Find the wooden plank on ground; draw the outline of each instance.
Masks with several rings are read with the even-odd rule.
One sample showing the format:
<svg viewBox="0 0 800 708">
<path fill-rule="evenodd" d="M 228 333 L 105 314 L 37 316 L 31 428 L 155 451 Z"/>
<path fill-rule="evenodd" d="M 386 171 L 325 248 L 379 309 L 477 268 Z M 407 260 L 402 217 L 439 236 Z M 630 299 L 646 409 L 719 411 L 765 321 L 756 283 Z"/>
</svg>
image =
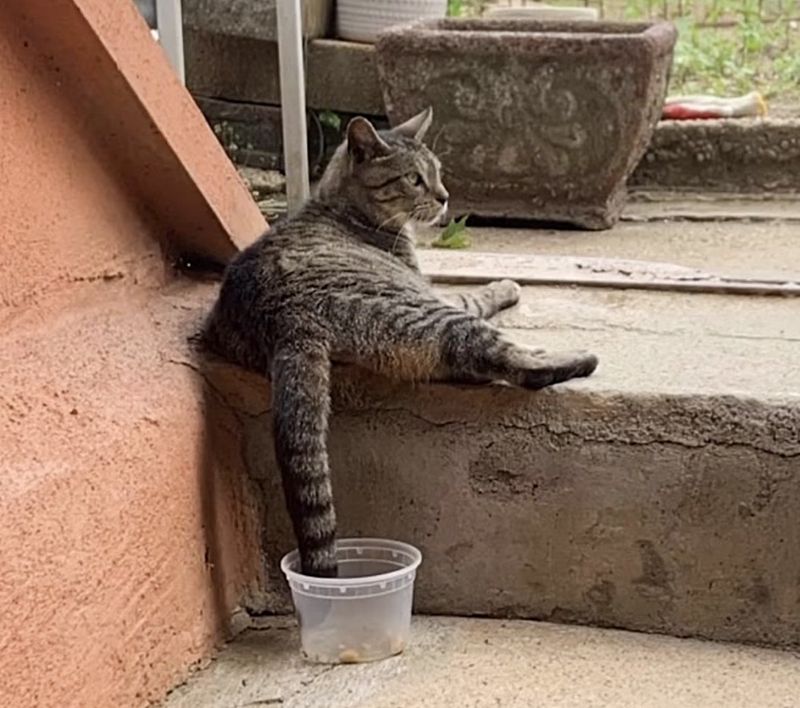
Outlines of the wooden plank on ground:
<svg viewBox="0 0 800 708">
<path fill-rule="evenodd" d="M 482 284 L 507 277 L 523 285 L 555 285 L 626 289 L 637 289 L 726 294 L 800 296 L 800 281 L 787 281 L 728 277 L 674 264 L 620 259 L 564 256 L 542 256 L 517 254 L 429 249 L 419 251 L 421 270 L 436 284 Z"/>
</svg>

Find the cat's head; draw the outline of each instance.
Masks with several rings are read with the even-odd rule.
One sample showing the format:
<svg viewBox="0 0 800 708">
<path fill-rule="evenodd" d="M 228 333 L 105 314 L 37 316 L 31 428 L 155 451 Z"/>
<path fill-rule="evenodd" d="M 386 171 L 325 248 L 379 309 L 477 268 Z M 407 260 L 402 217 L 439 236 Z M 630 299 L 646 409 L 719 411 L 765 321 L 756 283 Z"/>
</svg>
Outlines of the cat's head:
<svg viewBox="0 0 800 708">
<path fill-rule="evenodd" d="M 447 211 L 448 193 L 441 181 L 441 163 L 422 142 L 432 123 L 432 109 L 428 109 L 388 131 L 377 131 L 366 119 L 358 117 L 351 120 L 347 127 L 346 140 L 337 150 L 320 182 L 318 197 L 326 201 L 343 200 L 376 227 L 397 232 L 409 223 L 437 223 Z"/>
</svg>

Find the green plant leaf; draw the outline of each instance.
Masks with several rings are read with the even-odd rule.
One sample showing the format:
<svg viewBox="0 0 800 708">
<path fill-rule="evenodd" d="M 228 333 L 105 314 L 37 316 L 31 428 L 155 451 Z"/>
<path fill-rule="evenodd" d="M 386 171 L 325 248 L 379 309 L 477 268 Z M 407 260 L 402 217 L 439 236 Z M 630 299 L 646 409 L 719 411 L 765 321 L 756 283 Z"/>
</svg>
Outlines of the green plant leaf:
<svg viewBox="0 0 800 708">
<path fill-rule="evenodd" d="M 337 132 L 341 130 L 342 122 L 341 117 L 333 111 L 325 110 L 318 115 L 320 123 L 328 126 Z"/>
<path fill-rule="evenodd" d="M 466 224 L 468 217 L 466 214 L 458 221 L 451 219 L 449 223 L 443 230 L 439 237 L 430 244 L 433 248 L 455 249 L 462 249 L 469 248 L 471 244 Z"/>
</svg>

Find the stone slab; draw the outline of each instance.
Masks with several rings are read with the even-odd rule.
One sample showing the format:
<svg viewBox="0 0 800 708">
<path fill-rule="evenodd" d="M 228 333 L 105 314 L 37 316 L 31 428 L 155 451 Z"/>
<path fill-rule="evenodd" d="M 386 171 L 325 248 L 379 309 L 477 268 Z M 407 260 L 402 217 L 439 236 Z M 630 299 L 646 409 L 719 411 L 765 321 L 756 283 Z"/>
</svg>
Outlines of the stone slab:
<svg viewBox="0 0 800 708">
<path fill-rule="evenodd" d="M 794 549 L 800 542 L 795 510 L 800 502 L 800 327 L 794 302 L 776 299 L 537 288 L 525 288 L 521 305 L 498 320 L 514 339 L 534 345 L 564 348 L 587 347 L 599 353 L 601 366 L 591 379 L 533 395 L 506 387 L 405 386 L 345 372 L 336 375 L 330 453 L 342 534 L 400 538 L 420 546 L 427 560 L 418 578 L 417 609 L 423 612 L 534 618 L 795 647 L 800 633 L 800 613 Z M 267 500 L 266 553 L 268 582 L 258 610 L 289 610 L 277 561 L 294 545 L 271 452 L 268 386 L 259 378 L 220 364 L 205 374 L 243 423 L 245 464 Z"/>
<path fill-rule="evenodd" d="M 795 549 L 800 542 L 796 511 L 800 498 L 800 328 L 796 299 L 541 287 L 525 287 L 520 305 L 496 319 L 512 338 L 537 346 L 593 349 L 601 359 L 595 376 L 535 394 L 500 386 L 470 387 L 395 384 L 346 369 L 335 370 L 330 455 L 342 534 L 396 537 L 419 545 L 426 557 L 418 579 L 417 609 L 424 612 L 534 618 L 795 647 L 800 636 L 800 600 Z M 797 278 L 800 245 L 795 224 L 693 224 L 628 223 L 602 235 L 546 230 L 475 229 L 475 249 L 653 258 L 691 268 Z M 268 580 L 247 606 L 257 612 L 289 610 L 278 559 L 294 545 L 284 508 L 270 441 L 269 387 L 262 378 L 210 361 L 201 372 L 223 406 L 239 420 L 243 460 L 266 505 L 263 573 Z"/>
<path fill-rule="evenodd" d="M 256 104 L 225 101 L 201 97 L 197 97 L 197 102 L 204 115 L 226 152 L 238 165 L 268 170 L 282 170 L 284 162 L 281 113 L 279 107 Z M 308 129 L 308 143 L 310 160 L 312 165 L 318 164 L 322 157 L 321 152 L 324 148 L 324 137 L 317 128 L 316 124 L 310 122 Z"/>
<path fill-rule="evenodd" d="M 629 196 L 629 201 L 622 218 L 626 221 L 651 222 L 678 221 L 715 223 L 720 229 L 725 222 L 764 223 L 780 223 L 800 222 L 800 193 L 793 191 L 786 193 L 760 193 L 741 194 L 721 192 L 699 192 L 688 188 L 680 191 L 658 188 L 652 190 L 633 188 Z"/>
<path fill-rule="evenodd" d="M 311 86 L 309 93 L 312 107 L 373 116 L 383 116 L 385 111 L 376 67 L 374 61 L 374 46 L 347 42 L 336 40 L 317 40 L 309 44 L 308 72 Z"/>
<path fill-rule="evenodd" d="M 672 264 L 745 278 L 790 281 L 800 278 L 800 226 L 790 216 L 795 213 L 794 202 L 777 202 L 773 203 L 773 219 L 759 222 L 690 220 L 623 221 L 612 230 L 600 233 L 573 231 L 543 227 L 537 228 L 470 226 L 469 231 L 473 247 L 468 252 L 492 252 L 509 254 L 644 260 Z M 419 234 L 418 243 L 427 247 L 437 234 L 430 231 Z M 728 208 L 712 201 L 710 209 L 721 210 Z"/>
<path fill-rule="evenodd" d="M 281 705 L 285 708 L 321 706 L 328 708 L 439 708 L 443 706 L 523 708 L 542 705 L 551 708 L 737 708 L 786 708 L 795 705 L 800 689 L 800 663 L 795 655 L 767 650 L 605 630 L 566 627 L 542 623 L 430 617 L 416 617 L 411 644 L 402 656 L 386 661 L 356 666 L 321 667 L 303 662 L 298 655 L 298 634 L 292 622 L 267 619 L 226 648 L 216 660 L 169 696 L 163 708 L 229 708 L 233 706 Z"/>
<path fill-rule="evenodd" d="M 271 41 L 277 41 L 276 0 L 182 0 L 183 19 L 185 27 L 210 33 Z M 325 37 L 331 28 L 334 15 L 334 0 L 301 0 L 301 13 L 303 33 L 305 37 Z"/>
<path fill-rule="evenodd" d="M 649 150 L 630 180 L 632 186 L 659 186 L 665 188 L 688 188 L 734 192 L 797 192 L 800 187 L 800 119 L 768 120 L 748 120 L 690 121 L 662 122 L 653 137 Z"/>
<path fill-rule="evenodd" d="M 187 85 L 194 95 L 244 102 L 280 105 L 277 45 L 272 42 L 186 30 L 184 37 Z M 370 45 L 323 39 L 308 42 L 306 58 L 307 103 L 310 108 L 358 114 L 382 116 L 385 111 L 374 58 L 374 48 Z"/>
</svg>

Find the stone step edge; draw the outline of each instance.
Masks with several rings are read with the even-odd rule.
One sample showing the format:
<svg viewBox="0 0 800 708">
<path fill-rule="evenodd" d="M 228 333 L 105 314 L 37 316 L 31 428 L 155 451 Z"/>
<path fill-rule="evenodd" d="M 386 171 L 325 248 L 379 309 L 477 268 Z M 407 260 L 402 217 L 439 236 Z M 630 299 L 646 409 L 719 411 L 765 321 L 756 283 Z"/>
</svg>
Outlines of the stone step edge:
<svg viewBox="0 0 800 708">
<path fill-rule="evenodd" d="M 800 458 L 800 395 L 788 394 L 756 397 L 745 392 L 724 392 L 675 393 L 654 391 L 626 391 L 592 382 L 572 382 L 538 392 L 532 392 L 502 384 L 468 385 L 440 382 L 417 384 L 391 380 L 348 365 L 335 365 L 331 394 L 333 410 L 340 414 L 354 415 L 402 411 L 432 426 L 494 424 L 516 429 L 545 427 L 556 434 L 571 432 L 593 440 L 616 441 L 634 445 L 669 443 L 691 448 L 701 448 L 708 445 L 739 446 L 784 458 Z M 203 376 L 230 409 L 250 419 L 270 414 L 269 382 L 259 375 L 242 370 L 220 359 L 210 358 L 203 363 Z"/>
<path fill-rule="evenodd" d="M 599 390 L 591 382 L 564 386 L 534 394 L 504 386 L 481 387 L 397 384 L 345 368 L 334 377 L 330 451 L 344 534 L 382 533 L 419 544 L 427 560 L 425 572 L 419 577 L 417 609 L 438 614 L 547 619 L 561 623 L 611 626 L 681 636 L 795 647 L 794 619 L 761 621 L 760 614 L 735 623 L 728 605 L 739 609 L 744 601 L 738 596 L 721 609 L 713 609 L 716 590 L 704 585 L 692 591 L 693 578 L 723 577 L 725 585 L 736 582 L 736 572 L 749 551 L 734 551 L 717 571 L 695 569 L 679 534 L 662 534 L 663 516 L 652 488 L 677 489 L 686 483 L 686 502 L 691 509 L 702 503 L 700 492 L 722 484 L 730 507 L 727 512 L 767 534 L 753 539 L 751 549 L 766 549 L 772 536 L 786 533 L 787 499 L 797 492 L 796 476 L 788 472 L 800 460 L 800 399 L 755 400 L 744 395 L 667 395 Z M 291 604 L 278 566 L 281 556 L 293 546 L 269 436 L 268 383 L 220 362 L 211 363 L 206 378 L 242 422 L 242 451 L 248 475 L 260 488 L 266 500 L 263 573 L 268 581 L 243 601 L 243 607 L 257 615 L 290 612 Z M 525 574 L 513 562 L 514 552 L 541 555 L 542 529 L 573 528 L 560 525 L 548 494 L 580 499 L 582 488 L 591 497 L 593 455 L 605 449 L 613 460 L 598 463 L 596 483 L 613 495 L 619 483 L 624 493 L 618 500 L 629 512 L 642 515 L 624 538 L 586 539 L 587 513 L 594 507 L 578 506 L 577 549 L 568 550 L 574 542 L 562 539 L 559 554 L 598 553 L 597 565 L 590 556 L 584 561 L 614 583 L 622 583 L 618 601 L 608 608 L 603 603 L 604 584 L 593 586 L 588 598 L 582 595 L 588 576 L 572 578 L 566 570 L 545 587 L 525 589 Z M 411 455 L 405 463 L 398 446 L 406 435 L 421 435 L 428 440 L 433 468 L 455 463 L 453 504 L 471 491 L 476 500 L 472 512 L 487 538 L 499 538 L 505 523 L 500 518 L 506 508 L 514 528 L 514 550 L 501 551 L 495 563 L 509 578 L 493 581 L 484 571 L 486 542 L 477 542 L 444 497 L 428 498 L 433 489 L 446 496 L 446 490 L 416 468 L 421 459 Z M 637 578 L 639 563 L 645 572 L 665 573 L 648 565 L 655 549 L 674 574 L 674 610 L 657 585 Z M 447 554 L 462 541 L 476 541 L 461 578 L 454 586 L 450 570 L 456 560 Z M 789 571 L 779 546 L 762 565 L 772 584 L 767 592 L 778 593 L 773 576 Z M 600 490 L 597 513 L 613 514 L 616 502 Z M 450 460 L 448 451 L 476 444 L 458 464 Z M 549 466 L 547 460 L 557 452 L 563 461 L 552 475 L 536 464 Z M 680 512 L 683 530 L 696 527 L 690 516 L 698 511 Z M 733 456 L 757 465 L 752 471 L 736 468 Z M 631 497 L 650 489 L 631 512 Z M 603 560 L 608 552 L 621 566 L 606 567 Z M 380 502 L 370 479 L 381 488 L 389 485 Z M 538 528 L 529 539 L 523 532 L 529 522 Z M 486 465 L 487 477 L 474 472 L 474 464 Z M 664 463 L 647 462 L 654 454 L 664 454 Z M 635 468 L 610 471 L 627 460 Z M 677 497 L 670 497 L 667 507 L 680 509 Z M 370 438 L 385 439 L 385 453 Z M 540 483 L 545 497 L 534 497 Z M 721 542 L 717 536 L 710 542 L 715 550 Z M 530 454 L 545 456 L 533 463 Z M 468 592 L 463 583 L 476 583 Z"/>
</svg>

